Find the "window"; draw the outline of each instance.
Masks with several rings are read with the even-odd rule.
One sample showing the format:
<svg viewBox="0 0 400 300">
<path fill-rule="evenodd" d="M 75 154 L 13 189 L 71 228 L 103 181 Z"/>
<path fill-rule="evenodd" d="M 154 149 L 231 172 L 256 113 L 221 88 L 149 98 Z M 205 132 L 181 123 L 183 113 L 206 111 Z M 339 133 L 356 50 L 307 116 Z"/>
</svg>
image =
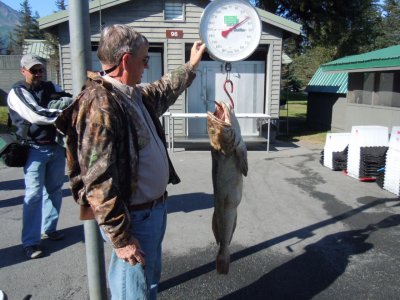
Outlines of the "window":
<svg viewBox="0 0 400 300">
<path fill-rule="evenodd" d="M 370 105 L 394 107 L 400 107 L 400 85 L 395 83 L 400 82 L 400 71 L 390 71 L 386 72 L 349 73 L 348 90 L 348 102 L 353 103 Z"/>
<path fill-rule="evenodd" d="M 167 21 L 184 21 L 184 6 L 182 0 L 165 0 L 164 3 L 164 19 Z"/>
<path fill-rule="evenodd" d="M 377 93 L 375 104 L 376 105 L 395 107 L 400 107 L 400 85 L 398 84 L 400 79 L 400 72 L 381 72 L 379 77 L 379 81 L 378 83 L 379 87 Z"/>
<path fill-rule="evenodd" d="M 374 91 L 375 75 L 375 73 L 364 73 L 363 76 L 363 91 L 362 98 L 360 103 L 363 104 L 367 104 L 371 105 L 372 103 L 372 99 Z"/>
<path fill-rule="evenodd" d="M 363 91 L 363 73 L 349 73 L 348 80 L 348 99 L 349 103 L 362 103 Z"/>
</svg>

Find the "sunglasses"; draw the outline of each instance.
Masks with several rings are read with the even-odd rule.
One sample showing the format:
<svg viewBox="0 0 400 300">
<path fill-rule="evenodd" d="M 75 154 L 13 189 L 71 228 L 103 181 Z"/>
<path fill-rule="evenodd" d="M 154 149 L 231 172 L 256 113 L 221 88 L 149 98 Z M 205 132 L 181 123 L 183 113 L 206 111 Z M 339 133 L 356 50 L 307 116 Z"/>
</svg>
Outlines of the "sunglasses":
<svg viewBox="0 0 400 300">
<path fill-rule="evenodd" d="M 33 75 L 39 74 L 40 73 L 42 74 L 46 71 L 42 68 L 38 68 L 40 69 L 30 69 L 27 71 Z"/>
<path fill-rule="evenodd" d="M 106 70 L 102 71 L 99 72 L 101 76 L 103 76 L 107 74 L 112 72 L 113 71 L 118 67 L 122 60 L 124 54 L 133 54 L 130 52 L 125 52 L 121 57 L 118 64 Z M 147 66 L 149 62 L 150 58 L 151 57 L 147 55 L 143 60 L 142 60 L 145 66 Z"/>
<path fill-rule="evenodd" d="M 149 62 L 150 56 L 147 55 L 143 60 L 143 62 L 146 66 Z"/>
<path fill-rule="evenodd" d="M 150 57 L 148 54 L 147 56 L 142 59 L 142 60 L 145 66 L 146 65 L 149 63 Z M 124 55 L 125 53 L 133 55 L 133 53 L 129 52 L 125 52 Z M 121 59 L 122 61 L 122 56 Z"/>
</svg>

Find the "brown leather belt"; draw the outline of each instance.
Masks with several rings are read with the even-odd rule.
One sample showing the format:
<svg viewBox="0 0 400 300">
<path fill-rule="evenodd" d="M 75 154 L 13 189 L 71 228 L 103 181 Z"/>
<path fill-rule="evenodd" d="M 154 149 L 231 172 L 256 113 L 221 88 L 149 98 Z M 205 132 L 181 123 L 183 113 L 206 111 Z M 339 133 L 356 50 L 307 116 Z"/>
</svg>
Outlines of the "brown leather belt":
<svg viewBox="0 0 400 300">
<path fill-rule="evenodd" d="M 158 204 L 160 203 L 164 203 L 166 201 L 168 194 L 166 191 L 162 196 L 156 199 L 149 202 L 144 203 L 140 204 L 132 205 L 129 206 L 130 211 L 138 211 L 148 209 L 150 209 L 154 207 Z"/>
</svg>

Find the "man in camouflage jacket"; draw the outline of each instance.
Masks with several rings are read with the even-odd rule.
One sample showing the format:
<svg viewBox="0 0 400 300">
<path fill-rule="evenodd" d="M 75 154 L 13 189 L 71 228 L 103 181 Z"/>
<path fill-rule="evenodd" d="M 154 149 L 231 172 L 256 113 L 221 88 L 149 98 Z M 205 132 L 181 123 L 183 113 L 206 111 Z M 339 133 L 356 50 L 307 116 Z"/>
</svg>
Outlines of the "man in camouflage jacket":
<svg viewBox="0 0 400 300">
<path fill-rule="evenodd" d="M 139 86 L 141 75 L 148 66 L 148 40 L 127 25 L 113 25 L 103 30 L 98 53 L 103 69 L 101 76 L 91 73 L 83 91 L 74 102 L 57 120 L 57 127 L 67 135 L 67 162 L 74 199 L 81 205 L 90 206 L 99 225 L 114 247 L 109 270 L 109 283 L 113 299 L 139 299 L 146 298 L 155 299 L 161 272 L 161 246 L 166 224 L 166 187 L 168 183 L 176 184 L 180 182 L 168 156 L 164 131 L 159 119 L 196 77 L 194 71 L 205 49 L 205 45 L 198 41 L 192 47 L 190 61 L 154 83 L 144 86 Z"/>
</svg>

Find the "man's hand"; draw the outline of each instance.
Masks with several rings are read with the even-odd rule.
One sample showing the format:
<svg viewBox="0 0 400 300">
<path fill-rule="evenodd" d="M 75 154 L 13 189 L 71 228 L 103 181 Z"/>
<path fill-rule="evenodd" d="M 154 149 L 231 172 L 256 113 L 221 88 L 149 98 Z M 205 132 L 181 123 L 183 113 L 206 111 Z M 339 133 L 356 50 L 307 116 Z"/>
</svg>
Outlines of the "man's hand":
<svg viewBox="0 0 400 300">
<path fill-rule="evenodd" d="M 202 41 L 198 40 L 193 45 L 191 50 L 190 63 L 193 67 L 193 69 L 196 69 L 206 48 L 206 46 Z"/>
<path fill-rule="evenodd" d="M 133 266 L 137 264 L 138 263 L 142 264 L 144 267 L 145 263 L 145 258 L 144 260 L 145 253 L 140 249 L 140 245 L 137 239 L 133 238 L 131 238 L 130 244 L 124 247 L 120 248 L 115 248 L 116 255 L 121 259 L 126 262 L 132 265 Z"/>
</svg>

